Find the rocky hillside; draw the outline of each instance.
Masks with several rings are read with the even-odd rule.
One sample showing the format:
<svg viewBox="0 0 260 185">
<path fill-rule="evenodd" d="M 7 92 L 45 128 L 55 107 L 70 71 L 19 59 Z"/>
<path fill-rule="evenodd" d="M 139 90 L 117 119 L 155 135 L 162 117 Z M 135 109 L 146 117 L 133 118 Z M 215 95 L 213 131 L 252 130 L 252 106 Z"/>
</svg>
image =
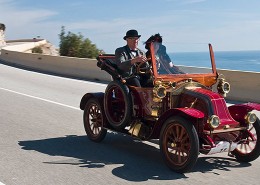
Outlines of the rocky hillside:
<svg viewBox="0 0 260 185">
<path fill-rule="evenodd" d="M 54 45 L 49 42 L 46 43 L 46 44 L 39 46 L 41 48 L 42 52 L 41 54 L 56 56 L 59 56 L 59 49 L 54 46 Z M 29 53 L 32 53 L 32 49 L 31 49 L 25 52 Z"/>
</svg>

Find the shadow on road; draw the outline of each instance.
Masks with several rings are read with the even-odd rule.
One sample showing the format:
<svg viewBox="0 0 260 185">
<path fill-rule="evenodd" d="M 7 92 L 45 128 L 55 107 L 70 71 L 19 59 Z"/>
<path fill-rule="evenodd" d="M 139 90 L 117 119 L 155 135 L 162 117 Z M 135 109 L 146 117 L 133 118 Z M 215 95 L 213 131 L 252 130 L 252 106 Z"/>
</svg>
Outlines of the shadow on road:
<svg viewBox="0 0 260 185">
<path fill-rule="evenodd" d="M 19 145 L 25 150 L 34 150 L 52 156 L 63 156 L 73 158 L 67 160 L 51 161 L 43 162 L 49 164 L 62 164 L 77 165 L 81 167 L 94 168 L 101 168 L 107 165 L 115 165 L 115 167 L 112 171 L 112 174 L 118 177 L 126 180 L 135 182 L 146 181 L 150 179 L 163 180 L 173 180 L 183 178 L 188 178 L 183 174 L 175 173 L 167 168 L 163 162 L 159 150 L 153 146 L 137 141 L 130 137 L 111 133 L 109 133 L 105 139 L 105 140 L 100 143 L 95 143 L 88 140 L 86 136 L 69 136 L 39 140 L 19 141 Z M 245 167 L 250 165 L 249 163 L 243 164 L 235 161 L 229 158 L 205 157 L 199 157 L 198 161 L 192 172 L 200 172 L 205 173 L 209 172 L 213 173 L 212 170 L 219 169 L 229 171 L 229 168 L 234 167 Z"/>
</svg>

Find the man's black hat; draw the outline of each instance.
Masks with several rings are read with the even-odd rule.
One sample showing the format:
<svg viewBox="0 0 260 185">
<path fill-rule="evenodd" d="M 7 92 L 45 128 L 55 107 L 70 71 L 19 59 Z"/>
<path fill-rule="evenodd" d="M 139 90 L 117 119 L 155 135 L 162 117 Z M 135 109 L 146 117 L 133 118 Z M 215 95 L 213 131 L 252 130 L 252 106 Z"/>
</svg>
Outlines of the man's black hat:
<svg viewBox="0 0 260 185">
<path fill-rule="evenodd" d="M 133 30 L 128 30 L 126 33 L 126 37 L 125 35 L 123 39 L 126 40 L 126 38 L 133 37 L 138 37 L 138 38 L 142 36 L 140 35 L 139 35 L 137 30 L 135 30 L 131 29 Z"/>
</svg>

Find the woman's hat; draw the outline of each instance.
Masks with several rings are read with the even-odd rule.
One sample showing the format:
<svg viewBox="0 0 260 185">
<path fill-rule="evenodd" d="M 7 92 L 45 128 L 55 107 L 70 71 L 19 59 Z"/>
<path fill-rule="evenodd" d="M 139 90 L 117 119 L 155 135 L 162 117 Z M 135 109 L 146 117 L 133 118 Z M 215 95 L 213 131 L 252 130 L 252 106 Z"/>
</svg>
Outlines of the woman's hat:
<svg viewBox="0 0 260 185">
<path fill-rule="evenodd" d="M 148 49 L 149 45 L 149 43 L 154 42 L 162 43 L 162 37 L 159 33 L 154 35 L 153 35 L 143 44 L 145 44 L 145 48 Z"/>
<path fill-rule="evenodd" d="M 126 37 L 125 35 L 123 39 L 126 40 L 126 38 L 133 37 L 138 37 L 138 38 L 142 36 L 140 35 L 139 35 L 137 30 L 128 30 L 126 33 Z"/>
</svg>

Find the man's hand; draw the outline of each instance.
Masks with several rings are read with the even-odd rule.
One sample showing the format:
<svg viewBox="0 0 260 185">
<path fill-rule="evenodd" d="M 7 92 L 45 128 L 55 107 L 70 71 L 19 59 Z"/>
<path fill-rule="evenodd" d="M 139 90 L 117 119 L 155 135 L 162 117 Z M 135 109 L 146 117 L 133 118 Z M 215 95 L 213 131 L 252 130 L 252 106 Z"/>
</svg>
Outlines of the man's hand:
<svg viewBox="0 0 260 185">
<path fill-rule="evenodd" d="M 138 56 L 136 57 L 131 60 L 131 64 L 139 63 L 143 63 L 147 61 L 147 58 L 144 56 Z"/>
</svg>

